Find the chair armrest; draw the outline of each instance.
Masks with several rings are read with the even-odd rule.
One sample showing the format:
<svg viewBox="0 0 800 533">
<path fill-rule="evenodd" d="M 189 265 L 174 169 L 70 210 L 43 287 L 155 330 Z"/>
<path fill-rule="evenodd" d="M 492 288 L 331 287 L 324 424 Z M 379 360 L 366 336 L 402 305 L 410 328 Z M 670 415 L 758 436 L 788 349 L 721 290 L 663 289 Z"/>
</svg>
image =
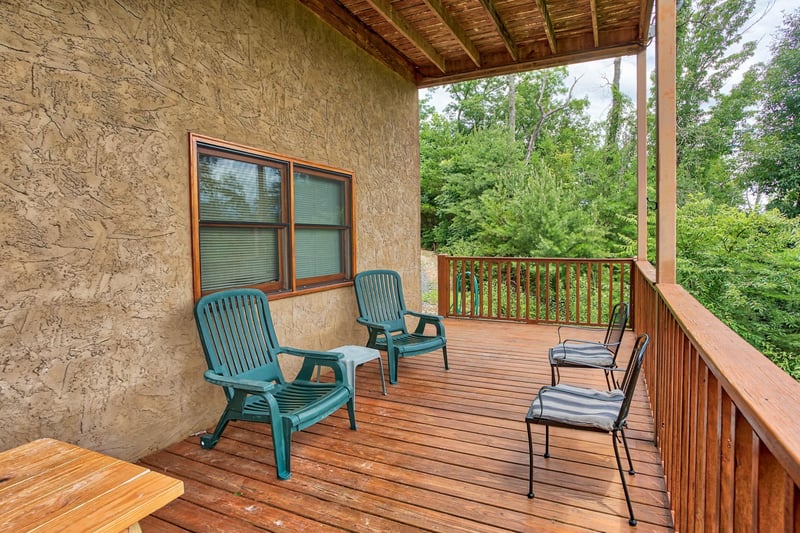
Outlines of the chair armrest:
<svg viewBox="0 0 800 533">
<path fill-rule="evenodd" d="M 340 360 L 343 356 L 343 354 L 336 352 L 326 352 L 288 347 L 280 347 L 277 353 L 284 353 L 290 355 L 311 359 L 317 361 L 321 364 L 324 362 L 330 363 L 334 363 Z"/>
<path fill-rule="evenodd" d="M 301 368 L 296 377 L 297 380 L 310 381 L 313 375 L 313 372 L 316 367 L 329 367 L 333 369 L 334 375 L 337 382 L 344 383 L 345 367 L 341 360 L 345 356 L 338 352 L 326 352 L 288 347 L 279 347 L 278 352 L 303 358 L 303 362 Z"/>
<path fill-rule="evenodd" d="M 223 386 L 254 393 L 262 393 L 267 392 L 274 388 L 274 384 L 270 382 L 252 380 L 223 376 L 214 372 L 211 370 L 207 370 L 204 375 L 206 381 L 215 385 Z"/>
<path fill-rule="evenodd" d="M 377 322 L 372 322 L 360 317 L 356 319 L 357 323 L 367 327 L 371 329 L 376 329 L 381 330 L 388 333 L 388 329 L 386 324 Z"/>
<path fill-rule="evenodd" d="M 439 315 L 435 315 L 416 312 L 408 310 L 404 313 L 412 316 L 420 318 L 421 320 L 425 320 L 431 323 L 435 321 L 439 321 L 443 320 L 443 317 Z"/>
<path fill-rule="evenodd" d="M 444 336 L 443 316 L 427 314 L 406 310 L 403 314 L 418 318 L 419 321 L 415 331 L 416 334 L 420 334 L 424 333 L 425 327 L 428 324 L 434 325 L 436 329 L 436 336 Z"/>
</svg>

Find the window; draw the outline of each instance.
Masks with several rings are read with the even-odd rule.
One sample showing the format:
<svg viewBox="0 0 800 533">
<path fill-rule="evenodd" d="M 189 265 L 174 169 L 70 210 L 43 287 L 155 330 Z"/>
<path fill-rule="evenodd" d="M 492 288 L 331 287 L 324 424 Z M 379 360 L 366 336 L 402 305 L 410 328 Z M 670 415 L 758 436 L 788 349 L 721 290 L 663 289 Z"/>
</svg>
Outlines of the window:
<svg viewBox="0 0 800 533">
<path fill-rule="evenodd" d="M 354 244 L 352 224 L 352 173 L 192 134 L 190 135 L 194 282 L 195 296 L 230 287 L 257 287 L 273 295 L 290 294 L 340 286 L 352 283 Z"/>
</svg>

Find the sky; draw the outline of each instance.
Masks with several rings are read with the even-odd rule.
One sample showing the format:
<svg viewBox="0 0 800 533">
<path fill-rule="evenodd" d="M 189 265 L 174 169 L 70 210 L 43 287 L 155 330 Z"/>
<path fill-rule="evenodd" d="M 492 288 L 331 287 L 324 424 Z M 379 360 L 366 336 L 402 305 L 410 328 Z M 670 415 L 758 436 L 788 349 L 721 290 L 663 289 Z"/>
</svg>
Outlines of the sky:
<svg viewBox="0 0 800 533">
<path fill-rule="evenodd" d="M 771 56 L 769 48 L 774 36 L 781 27 L 784 18 L 783 14 L 791 12 L 797 8 L 797 0 L 757 0 L 753 23 L 744 34 L 743 42 L 757 41 L 757 50 L 753 58 L 743 65 L 738 76 L 731 79 L 729 85 L 737 83 L 741 78 L 741 74 L 758 61 L 767 62 Z M 613 77 L 613 59 L 603 60 L 570 65 L 568 79 L 570 83 L 575 77 L 581 77 L 575 86 L 574 97 L 579 98 L 587 97 L 590 103 L 589 113 L 594 121 L 602 120 L 608 112 L 611 101 L 610 81 Z M 622 58 L 620 90 L 635 101 L 636 87 L 636 56 L 626 56 Z M 438 111 L 443 111 L 449 100 L 444 88 L 437 88 L 433 90 L 421 90 L 420 95 L 428 94 L 432 96 L 432 102 Z M 654 53 L 655 47 L 653 43 L 648 49 L 648 73 L 655 68 Z"/>
</svg>

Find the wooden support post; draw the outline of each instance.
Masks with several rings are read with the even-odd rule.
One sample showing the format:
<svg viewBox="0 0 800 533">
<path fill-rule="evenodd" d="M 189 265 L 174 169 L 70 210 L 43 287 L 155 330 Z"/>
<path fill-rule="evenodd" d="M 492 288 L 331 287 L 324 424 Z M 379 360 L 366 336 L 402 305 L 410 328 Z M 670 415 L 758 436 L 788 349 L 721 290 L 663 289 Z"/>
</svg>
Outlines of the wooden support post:
<svg viewBox="0 0 800 533">
<path fill-rule="evenodd" d="M 656 45 L 657 143 L 657 194 L 656 281 L 660 284 L 674 284 L 676 280 L 676 220 L 677 198 L 676 170 L 677 166 L 676 125 L 676 6 L 674 1 L 657 1 L 656 12 Z"/>
<path fill-rule="evenodd" d="M 638 195 L 637 218 L 637 256 L 639 260 L 648 260 L 648 207 L 647 203 L 648 189 L 648 181 L 647 170 L 648 166 L 647 155 L 647 71 L 646 48 L 643 48 L 637 55 L 637 169 L 637 187 Z"/>
</svg>

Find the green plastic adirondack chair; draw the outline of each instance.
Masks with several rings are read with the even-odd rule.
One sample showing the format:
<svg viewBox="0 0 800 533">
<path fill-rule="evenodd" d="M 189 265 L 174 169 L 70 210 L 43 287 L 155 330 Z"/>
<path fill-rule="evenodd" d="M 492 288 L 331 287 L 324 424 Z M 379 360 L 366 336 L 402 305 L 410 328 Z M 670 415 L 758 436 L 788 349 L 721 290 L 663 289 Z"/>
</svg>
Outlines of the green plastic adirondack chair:
<svg viewBox="0 0 800 533">
<path fill-rule="evenodd" d="M 323 419 L 347 404 L 351 429 L 356 429 L 352 387 L 346 382 L 344 365 L 340 360 L 343 354 L 294 349 L 278 345 L 266 297 L 262 291 L 253 289 L 232 289 L 206 295 L 197 302 L 194 311 L 201 342 L 209 369 L 204 374 L 208 382 L 223 387 L 228 403 L 213 433 L 200 438 L 202 447 L 208 449 L 215 447 L 229 420 L 240 420 L 271 424 L 277 474 L 280 479 L 290 478 L 291 434 L 306 428 Z M 287 381 L 282 374 L 277 358 L 282 353 L 305 358 L 295 381 Z M 311 381 L 312 373 L 317 365 L 333 368 L 334 380 L 331 384 Z"/>
<path fill-rule="evenodd" d="M 372 270 L 359 273 L 354 278 L 354 287 L 360 315 L 356 321 L 368 328 L 369 336 L 367 347 L 387 352 L 389 363 L 390 383 L 395 384 L 397 380 L 397 371 L 399 358 L 419 355 L 441 349 L 443 354 L 445 369 L 449 369 L 447 356 L 445 331 L 441 316 L 418 313 L 405 308 L 401 279 L 397 272 L 389 270 Z M 417 326 L 413 332 L 408 332 L 405 317 L 409 315 L 418 319 Z M 425 333 L 426 325 L 433 325 L 436 331 L 433 335 Z"/>
</svg>

